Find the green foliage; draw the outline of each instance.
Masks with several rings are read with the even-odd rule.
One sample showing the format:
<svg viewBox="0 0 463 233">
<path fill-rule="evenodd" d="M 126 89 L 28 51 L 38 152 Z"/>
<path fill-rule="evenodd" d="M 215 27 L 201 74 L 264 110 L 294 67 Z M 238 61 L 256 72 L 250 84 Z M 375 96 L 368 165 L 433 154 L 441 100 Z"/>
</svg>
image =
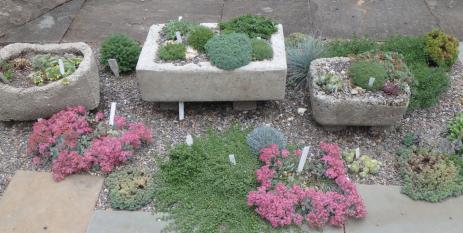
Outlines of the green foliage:
<svg viewBox="0 0 463 233">
<path fill-rule="evenodd" d="M 357 55 L 356 58 L 358 60 L 362 60 L 375 62 L 382 65 L 386 69 L 387 73 L 387 80 L 396 80 L 402 82 L 411 83 L 413 79 L 413 76 L 407 65 L 405 63 L 402 55 L 396 52 L 389 52 L 376 51 L 372 52 L 368 52 Z"/>
<path fill-rule="evenodd" d="M 257 153 L 262 149 L 270 145 L 274 144 L 278 145 L 279 149 L 281 149 L 286 148 L 287 142 L 287 140 L 284 134 L 280 131 L 274 128 L 267 126 L 262 126 L 254 129 L 247 137 L 246 141 L 248 145 L 252 148 L 255 153 Z"/>
<path fill-rule="evenodd" d="M 108 67 L 109 67 L 108 60 L 111 59 L 116 59 L 121 73 L 132 71 L 135 69 L 141 49 L 140 44 L 135 40 L 126 35 L 122 34 L 113 34 L 108 37 L 103 41 L 100 49 L 101 55 L 101 63 Z"/>
<path fill-rule="evenodd" d="M 349 150 L 343 151 L 342 157 L 346 163 L 350 173 L 358 174 L 360 177 L 364 178 L 371 174 L 374 175 L 378 173 L 380 168 L 381 164 L 382 163 L 377 160 L 373 159 L 367 155 L 363 155 L 358 158 L 356 158 L 355 149 L 351 149 Z"/>
<path fill-rule="evenodd" d="M 419 143 L 419 138 L 416 134 L 409 132 L 411 133 L 407 133 L 402 140 L 402 144 L 407 147 L 412 147 L 414 145 L 418 145 Z"/>
<path fill-rule="evenodd" d="M 411 70 L 414 75 L 414 81 L 411 88 L 411 98 L 408 109 L 411 110 L 430 107 L 438 103 L 440 95 L 445 92 L 448 88 L 450 84 L 450 79 L 443 68 L 436 68 L 430 67 L 424 64 L 417 63 L 411 66 Z"/>
<path fill-rule="evenodd" d="M 214 36 L 214 32 L 209 28 L 204 26 L 197 26 L 192 30 L 188 38 L 188 44 L 192 46 L 192 47 L 200 52 L 205 52 L 205 48 L 204 47 L 208 40 L 212 38 Z"/>
<path fill-rule="evenodd" d="M 380 90 L 384 86 L 385 80 L 387 77 L 387 72 L 383 65 L 376 62 L 368 61 L 364 61 L 360 60 L 362 61 L 357 61 L 351 64 L 350 69 L 349 67 L 348 73 L 354 85 L 358 86 L 370 91 L 376 91 Z M 369 82 L 370 78 L 376 78 L 372 86 L 369 86 Z"/>
<path fill-rule="evenodd" d="M 0 64 L 0 73 L 3 73 L 4 77 L 8 80 L 10 80 L 14 77 L 14 73 L 11 71 L 12 67 L 12 65 L 10 63 L 3 61 Z"/>
<path fill-rule="evenodd" d="M 160 47 L 159 52 L 159 58 L 166 61 L 179 60 L 184 60 L 186 56 L 186 49 L 185 45 L 181 44 L 167 44 L 165 45 Z"/>
<path fill-rule="evenodd" d="M 361 38 L 354 35 L 351 40 L 336 40 L 328 43 L 326 47 L 326 51 L 324 55 L 326 57 L 346 57 L 350 55 L 355 55 L 373 50 L 376 50 L 378 46 L 376 42 L 365 37 Z"/>
<path fill-rule="evenodd" d="M 179 31 L 182 36 L 185 36 L 189 34 L 191 30 L 197 26 L 195 23 L 190 22 L 183 20 L 172 20 L 167 23 L 164 26 L 161 31 L 165 39 L 170 40 L 176 40 L 176 32 Z"/>
<path fill-rule="evenodd" d="M 418 63 L 426 64 L 427 60 L 425 52 L 425 40 L 423 36 L 416 37 L 412 36 L 394 36 L 387 38 L 384 42 L 379 48 L 383 51 L 396 52 L 402 55 L 404 60 L 408 65 Z"/>
<path fill-rule="evenodd" d="M 422 200 L 432 202 L 438 202 L 450 197 L 461 195 L 463 191 L 463 180 L 460 174 L 460 168 L 455 165 L 453 161 L 446 155 L 434 152 L 424 149 L 420 149 L 415 151 L 407 156 L 400 157 L 401 172 L 403 180 L 402 192 L 415 200 Z"/>
<path fill-rule="evenodd" d="M 306 34 L 299 32 L 298 32 L 290 34 L 287 38 L 286 36 L 285 40 L 286 46 L 296 46 L 299 44 L 303 43 L 311 38 Z"/>
<path fill-rule="evenodd" d="M 179 144 L 169 151 L 169 160 L 162 162 L 160 169 L 155 175 L 156 184 L 155 201 L 156 210 L 168 213 L 172 221 L 166 230 L 175 231 L 179 233 L 199 233 L 222 232 L 247 233 L 270 232 L 272 228 L 256 214 L 252 209 L 248 208 L 246 198 L 248 192 L 256 187 L 255 170 L 259 168 L 260 164 L 257 157 L 253 155 L 245 141 L 247 133 L 235 126 L 222 134 L 210 131 L 203 137 L 194 139 L 194 145 Z M 236 165 L 231 165 L 228 155 L 234 153 L 236 160 Z"/>
<path fill-rule="evenodd" d="M 272 59 L 273 57 L 273 50 L 270 44 L 266 41 L 262 39 L 254 38 L 251 40 L 252 52 L 252 56 L 253 60 L 257 60 L 259 61 L 267 59 Z"/>
<path fill-rule="evenodd" d="M 454 37 L 446 34 L 442 31 L 438 29 L 434 29 L 434 30 L 426 34 L 425 41 L 425 52 L 433 63 L 439 65 L 439 66 L 450 67 L 456 62 L 458 55 L 458 48 L 459 44 L 458 40 Z"/>
<path fill-rule="evenodd" d="M 316 80 L 316 84 L 324 91 L 329 94 L 337 91 L 342 89 L 343 84 L 342 77 L 339 75 L 335 73 L 324 73 Z"/>
<path fill-rule="evenodd" d="M 247 34 L 250 38 L 254 38 L 259 37 L 263 39 L 269 39 L 273 33 L 277 31 L 276 23 L 269 18 L 263 16 L 245 15 L 232 19 L 229 21 L 219 23 L 220 30 L 226 32 L 226 33 L 231 32 L 243 33 Z"/>
<path fill-rule="evenodd" d="M 232 70 L 248 64 L 252 58 L 252 50 L 251 41 L 247 35 L 242 33 L 231 33 L 229 34 L 223 34 L 217 35 L 212 38 L 207 42 L 205 46 L 207 55 L 211 63 L 219 68 L 226 70 Z"/>
<path fill-rule="evenodd" d="M 322 42 L 315 38 L 307 35 L 307 39 L 302 40 L 300 43 L 288 43 L 286 49 L 287 56 L 288 76 L 288 85 L 299 85 L 302 81 L 306 80 L 308 75 L 309 75 L 310 63 L 314 60 L 321 57 L 325 52 L 325 48 Z"/>
<path fill-rule="evenodd" d="M 459 113 L 453 120 L 449 122 L 448 126 L 449 134 L 449 138 L 452 140 L 462 140 L 463 138 L 463 113 Z"/>
<path fill-rule="evenodd" d="M 82 60 L 82 57 L 71 54 L 66 54 L 63 56 L 54 55 L 50 54 L 40 54 L 33 57 L 31 63 L 34 71 L 32 74 L 32 80 L 35 85 L 42 85 L 46 82 L 55 81 L 61 79 L 70 75 L 75 72 Z M 64 68 L 64 74 L 61 74 L 59 66 L 59 59 L 63 60 Z"/>
<path fill-rule="evenodd" d="M 109 190 L 109 195 L 112 208 L 126 210 L 136 210 L 143 207 L 153 200 L 154 192 L 154 183 L 151 175 L 141 171 L 120 171 L 122 172 L 111 173 L 106 180 L 106 184 Z"/>
</svg>

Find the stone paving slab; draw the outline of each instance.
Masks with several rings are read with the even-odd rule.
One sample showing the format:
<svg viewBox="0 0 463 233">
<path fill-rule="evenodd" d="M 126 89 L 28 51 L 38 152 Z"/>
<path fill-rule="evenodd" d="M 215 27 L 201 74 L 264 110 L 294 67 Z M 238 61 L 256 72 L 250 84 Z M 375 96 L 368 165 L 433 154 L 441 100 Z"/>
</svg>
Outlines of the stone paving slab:
<svg viewBox="0 0 463 233">
<path fill-rule="evenodd" d="M 167 225 L 167 222 L 161 220 L 162 215 L 154 215 L 150 212 L 132 211 L 110 211 L 96 210 L 88 227 L 86 233 L 160 233 L 163 228 Z"/>
<path fill-rule="evenodd" d="M 438 20 L 440 27 L 446 32 L 451 34 L 455 36 L 461 40 L 463 40 L 463 0 L 424 0 L 433 14 Z"/>
<path fill-rule="evenodd" d="M 463 62 L 463 42 L 460 42 L 459 45 L 459 58 L 462 64 Z"/>
<path fill-rule="evenodd" d="M 320 34 L 324 37 L 332 38 L 336 37 L 351 38 L 354 32 L 358 35 L 363 35 L 367 34 L 370 38 L 381 39 L 393 34 L 412 35 L 418 35 L 429 31 L 438 26 L 438 22 L 435 16 L 431 13 L 423 0 L 388 0 L 382 1 L 360 0 L 309 0 L 309 11 L 311 31 L 316 34 Z"/>
<path fill-rule="evenodd" d="M 283 25 L 285 35 L 295 32 L 302 32 L 309 33 L 309 27 L 308 0 L 293 0 L 289 1 L 285 0 L 255 0 L 251 1 L 247 0 L 225 0 L 223 8 L 223 15 L 222 19 L 225 20 L 248 13 L 259 15 L 269 16 Z"/>
<path fill-rule="evenodd" d="M 456 198 L 452 198 L 440 203 L 431 203 L 411 200 L 408 196 L 401 194 L 399 186 L 365 185 L 359 185 L 358 187 L 367 208 L 368 214 L 366 218 L 358 221 L 350 221 L 346 226 L 346 233 L 461 233 L 463 228 L 463 197 Z"/>
<path fill-rule="evenodd" d="M 4 37 L 0 38 L 0 43 L 25 42 L 60 42 L 71 24 L 75 16 L 76 16 L 85 0 L 72 0 L 33 20 L 8 32 Z"/>
<path fill-rule="evenodd" d="M 183 16 L 184 19 L 199 22 L 216 22 L 220 19 L 221 9 L 223 4 L 221 0 L 196 0 L 192 1 L 176 0 L 146 0 L 142 1 L 138 0 L 87 0 L 72 24 L 64 38 L 64 41 L 69 42 L 81 41 L 90 42 L 100 42 L 108 35 L 114 33 L 126 33 L 134 37 L 142 43 L 148 34 L 149 27 L 153 24 L 165 23 L 169 20 L 178 19 L 178 16 Z"/>
<path fill-rule="evenodd" d="M 53 181 L 51 174 L 44 172 L 22 171 L 17 171 L 0 200 L 0 233 L 84 233 L 90 220 L 96 202 L 103 183 L 103 177 L 84 175 L 73 175 L 60 182 Z"/>
</svg>

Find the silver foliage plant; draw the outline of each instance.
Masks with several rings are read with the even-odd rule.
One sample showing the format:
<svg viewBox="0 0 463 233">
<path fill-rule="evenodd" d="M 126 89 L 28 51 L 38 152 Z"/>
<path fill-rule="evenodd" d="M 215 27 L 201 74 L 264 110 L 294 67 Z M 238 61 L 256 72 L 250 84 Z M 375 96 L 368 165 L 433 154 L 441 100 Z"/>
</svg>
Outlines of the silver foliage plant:
<svg viewBox="0 0 463 233">
<path fill-rule="evenodd" d="M 274 128 L 267 126 L 260 126 L 262 127 L 255 128 L 247 137 L 247 143 L 257 154 L 260 150 L 260 149 L 264 148 L 272 144 L 277 144 L 280 150 L 281 149 L 286 148 L 287 142 L 287 140 L 284 134 L 278 130 Z"/>
<path fill-rule="evenodd" d="M 287 42 L 286 45 L 287 58 L 288 72 L 288 85 L 293 85 L 297 86 L 305 80 L 309 74 L 310 63 L 314 60 L 323 56 L 325 51 L 325 48 L 323 42 L 311 36 L 306 35 L 303 39 L 300 39 L 296 42 Z"/>
</svg>

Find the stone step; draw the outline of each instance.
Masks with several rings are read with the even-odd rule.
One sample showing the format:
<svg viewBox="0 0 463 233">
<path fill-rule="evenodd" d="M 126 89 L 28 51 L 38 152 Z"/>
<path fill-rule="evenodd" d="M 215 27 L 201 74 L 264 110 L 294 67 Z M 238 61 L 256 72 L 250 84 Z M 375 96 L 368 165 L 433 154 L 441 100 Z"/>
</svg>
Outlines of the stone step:
<svg viewBox="0 0 463 233">
<path fill-rule="evenodd" d="M 86 233 L 156 233 L 160 233 L 163 228 L 168 224 L 162 220 L 162 215 L 154 215 L 150 212 L 132 211 L 110 211 L 96 210 L 93 216 L 89 226 Z"/>
<path fill-rule="evenodd" d="M 90 220 L 103 183 L 103 177 L 84 175 L 74 175 L 67 177 L 62 182 L 55 182 L 52 178 L 51 173 L 44 172 L 24 171 L 17 171 L 0 200 L 0 233 L 84 233 Z"/>
</svg>

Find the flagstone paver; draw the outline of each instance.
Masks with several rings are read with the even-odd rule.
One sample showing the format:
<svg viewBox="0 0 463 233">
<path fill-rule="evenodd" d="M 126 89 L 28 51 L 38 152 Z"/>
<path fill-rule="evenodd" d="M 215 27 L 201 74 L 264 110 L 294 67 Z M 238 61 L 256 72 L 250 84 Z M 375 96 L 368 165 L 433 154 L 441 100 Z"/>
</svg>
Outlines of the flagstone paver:
<svg viewBox="0 0 463 233">
<path fill-rule="evenodd" d="M 17 171 L 9 184 L 5 193 L 0 199 L 0 233 L 7 233 L 84 233 L 90 220 L 96 202 L 103 183 L 103 177 L 84 175 L 73 175 L 60 182 L 55 182 L 50 173 L 43 172 L 23 171 Z"/>
<path fill-rule="evenodd" d="M 463 197 L 456 198 L 452 198 L 440 203 L 431 203 L 411 200 L 408 196 L 401 194 L 399 186 L 365 185 L 359 185 L 359 190 L 365 202 L 367 208 L 368 214 L 365 219 L 357 221 L 350 221 L 346 226 L 346 233 L 461 233 L 463 228 Z"/>
<path fill-rule="evenodd" d="M 162 215 L 154 215 L 150 212 L 132 211 L 110 211 L 96 210 L 94 214 L 87 230 L 87 233 L 156 233 L 160 233 L 163 228 L 168 224 L 162 220 Z"/>
</svg>

